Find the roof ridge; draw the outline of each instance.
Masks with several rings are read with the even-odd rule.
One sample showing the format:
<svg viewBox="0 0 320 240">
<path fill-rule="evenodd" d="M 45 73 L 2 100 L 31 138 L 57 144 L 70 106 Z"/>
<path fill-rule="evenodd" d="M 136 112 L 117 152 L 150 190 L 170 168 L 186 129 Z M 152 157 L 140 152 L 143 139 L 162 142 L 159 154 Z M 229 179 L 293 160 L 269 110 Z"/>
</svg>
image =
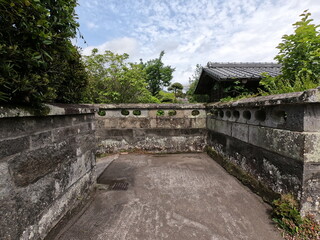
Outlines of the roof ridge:
<svg viewBox="0 0 320 240">
<path fill-rule="evenodd" d="M 281 65 L 281 64 L 276 63 L 272 62 L 208 62 L 207 65 L 208 68 L 225 67 L 279 67 L 280 69 Z"/>
</svg>

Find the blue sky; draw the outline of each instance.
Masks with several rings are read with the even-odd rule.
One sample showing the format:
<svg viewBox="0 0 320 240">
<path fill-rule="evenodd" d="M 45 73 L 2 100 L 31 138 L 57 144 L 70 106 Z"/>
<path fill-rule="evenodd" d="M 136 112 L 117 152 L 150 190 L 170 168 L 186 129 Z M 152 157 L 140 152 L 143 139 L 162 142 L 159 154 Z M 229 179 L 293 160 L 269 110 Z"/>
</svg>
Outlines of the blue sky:
<svg viewBox="0 0 320 240">
<path fill-rule="evenodd" d="M 172 82 L 181 82 L 184 86 L 188 85 L 189 77 L 193 74 L 196 64 L 206 65 L 207 61 L 220 62 L 271 62 L 278 51 L 276 47 L 284 34 L 289 34 L 293 32 L 292 24 L 300 19 L 299 15 L 308 8 L 311 13 L 315 23 L 320 24 L 320 0 L 199 0 L 79 0 L 79 5 L 76 10 L 79 20 L 81 33 L 86 41 L 86 45 L 79 39 L 75 43 L 83 48 L 82 54 L 88 55 L 94 47 L 101 51 L 108 50 L 119 53 L 128 53 L 131 61 L 137 61 L 141 58 L 145 61 L 158 57 L 161 50 L 165 50 L 164 63 L 176 68 Z"/>
</svg>

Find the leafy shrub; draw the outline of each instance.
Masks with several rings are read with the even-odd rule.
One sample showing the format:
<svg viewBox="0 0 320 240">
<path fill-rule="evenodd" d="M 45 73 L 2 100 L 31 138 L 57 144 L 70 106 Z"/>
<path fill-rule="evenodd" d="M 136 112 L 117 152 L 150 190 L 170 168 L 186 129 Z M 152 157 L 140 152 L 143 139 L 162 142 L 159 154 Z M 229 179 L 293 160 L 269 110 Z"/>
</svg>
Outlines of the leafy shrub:
<svg viewBox="0 0 320 240">
<path fill-rule="evenodd" d="M 147 89 L 146 72 L 142 64 L 133 63 L 127 62 L 129 55 L 127 54 L 117 54 L 110 51 L 106 51 L 102 54 L 98 53 L 98 49 L 93 49 L 91 56 L 85 56 L 84 59 L 89 76 L 89 84 L 85 94 L 86 96 L 85 100 L 88 102 L 97 103 L 150 103 L 159 102 Z"/>
<path fill-rule="evenodd" d="M 188 100 L 190 103 L 203 102 L 208 102 L 209 100 L 209 96 L 207 95 L 194 94 L 194 92 L 198 84 L 200 76 L 201 76 L 202 68 L 203 67 L 199 64 L 197 64 L 194 73 L 190 78 L 189 76 L 189 88 L 186 93 Z"/>
<path fill-rule="evenodd" d="M 175 99 L 174 93 L 168 92 L 166 92 L 162 90 L 158 93 L 157 97 L 160 101 L 162 103 L 174 103 Z"/>
<path fill-rule="evenodd" d="M 272 214 L 273 220 L 277 223 L 280 228 L 284 230 L 286 235 L 286 239 L 307 240 L 312 240 L 319 239 L 320 233 L 320 226 L 317 222 L 310 214 L 305 217 L 301 217 L 298 209 L 298 205 L 292 195 L 287 195 L 283 195 L 280 199 L 273 201 L 273 209 Z"/>
<path fill-rule="evenodd" d="M 169 110 L 168 113 L 169 116 L 175 116 L 177 114 L 176 110 Z"/>
<path fill-rule="evenodd" d="M 63 102 L 70 103 L 79 102 L 82 97 L 82 90 L 86 87 L 87 79 L 85 69 L 81 61 L 81 57 L 77 49 L 72 44 L 70 39 L 75 37 L 78 25 L 75 19 L 75 14 L 76 0 L 57 0 L 53 1 L 47 0 L 18 0 L 14 1 L 8 0 L 0 1 L 0 74 L 0 103 L 11 103 L 35 106 L 45 102 Z"/>
<path fill-rule="evenodd" d="M 98 114 L 100 116 L 105 116 L 106 115 L 106 111 L 101 109 L 99 109 Z"/>
<path fill-rule="evenodd" d="M 285 35 L 282 37 L 283 41 L 276 47 L 279 49 L 279 53 L 275 58 L 282 66 L 281 74 L 276 77 L 265 76 L 266 78 L 259 83 L 263 86 L 262 95 L 304 91 L 308 89 L 315 88 L 320 85 L 320 36 L 319 25 L 315 25 L 310 22 L 314 21 L 308 17 L 312 16 L 308 11 L 304 11 L 304 13 L 300 15 L 302 17 L 301 20 L 292 25 L 295 27 L 295 32 L 290 35 Z"/>
<path fill-rule="evenodd" d="M 158 110 L 156 114 L 158 116 L 164 116 L 165 114 L 164 110 Z"/>
<path fill-rule="evenodd" d="M 133 110 L 133 115 L 137 116 L 141 115 L 141 110 Z"/>
<path fill-rule="evenodd" d="M 122 111 L 121 109 L 121 114 L 125 116 L 128 116 L 130 114 L 129 110 L 123 109 Z"/>
</svg>

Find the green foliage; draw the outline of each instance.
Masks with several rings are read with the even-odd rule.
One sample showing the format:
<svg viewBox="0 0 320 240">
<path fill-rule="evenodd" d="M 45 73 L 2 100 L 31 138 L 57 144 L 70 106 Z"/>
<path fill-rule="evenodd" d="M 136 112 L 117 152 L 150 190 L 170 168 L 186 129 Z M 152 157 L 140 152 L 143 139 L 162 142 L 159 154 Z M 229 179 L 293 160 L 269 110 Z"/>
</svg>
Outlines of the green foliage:
<svg viewBox="0 0 320 240">
<path fill-rule="evenodd" d="M 156 114 L 158 116 L 164 116 L 165 114 L 164 110 L 158 110 Z"/>
<path fill-rule="evenodd" d="M 303 222 L 299 212 L 298 209 L 298 205 L 297 203 L 291 195 L 284 195 L 279 199 L 274 201 L 273 204 L 273 209 L 272 214 L 273 220 L 277 223 L 279 227 L 283 229 L 287 232 L 292 235 L 298 232 L 298 226 Z"/>
<path fill-rule="evenodd" d="M 276 77 L 272 77 L 268 76 L 260 82 L 263 87 L 262 94 L 273 94 L 303 91 L 311 88 L 315 88 L 320 85 L 320 38 L 319 25 L 315 25 L 311 23 L 313 20 L 309 18 L 311 14 L 307 11 L 305 11 L 301 16 L 301 20 L 293 24 L 295 31 L 292 35 L 283 35 L 283 41 L 278 46 L 279 52 L 275 59 L 282 64 L 282 73 Z"/>
<path fill-rule="evenodd" d="M 220 101 L 225 102 L 238 100 L 244 98 L 252 97 L 256 96 L 254 93 L 250 92 L 250 90 L 245 87 L 245 84 L 244 84 L 239 81 L 234 81 L 236 82 L 229 83 L 228 86 L 223 89 L 223 92 L 228 96 L 226 97 L 221 99 Z"/>
<path fill-rule="evenodd" d="M 139 103 L 160 102 L 157 98 L 153 97 L 147 89 L 146 74 L 143 64 L 127 63 L 126 61 L 130 55 L 124 54 L 121 55 L 112 53 L 111 51 L 107 51 L 103 54 L 99 54 L 97 49 L 93 49 L 92 54 L 85 57 L 85 61 L 89 76 L 89 85 L 86 94 L 86 101 L 94 103 Z"/>
<path fill-rule="evenodd" d="M 130 114 L 129 110 L 125 109 L 123 109 L 122 111 L 121 109 L 121 114 L 125 116 L 129 115 Z"/>
<path fill-rule="evenodd" d="M 181 83 L 175 82 L 177 83 L 174 83 L 171 85 L 170 86 L 168 89 L 170 92 L 171 90 L 176 92 L 178 90 L 183 90 L 183 85 Z"/>
<path fill-rule="evenodd" d="M 286 195 L 282 195 L 280 199 L 273 201 L 273 209 L 272 214 L 273 220 L 277 223 L 280 228 L 284 230 L 286 235 L 286 239 L 307 240 L 312 240 L 317 239 L 320 233 L 320 226 L 313 217 L 310 215 L 302 218 L 298 210 L 298 204 L 292 196 L 288 194 Z"/>
<path fill-rule="evenodd" d="M 160 101 L 162 103 L 173 103 L 175 102 L 175 98 L 174 93 L 172 93 L 166 92 L 161 90 L 157 95 L 157 97 Z"/>
<path fill-rule="evenodd" d="M 169 110 L 168 113 L 169 116 L 175 116 L 177 114 L 176 110 Z"/>
<path fill-rule="evenodd" d="M 133 110 L 133 115 L 137 116 L 141 115 L 141 110 Z"/>
<path fill-rule="evenodd" d="M 186 92 L 189 102 L 193 103 L 200 102 L 208 102 L 209 100 L 209 96 L 207 95 L 202 95 L 194 94 L 195 89 L 198 84 L 199 80 L 202 71 L 202 67 L 200 64 L 196 64 L 196 69 L 194 73 L 189 79 L 189 88 L 187 92 Z"/>
<path fill-rule="evenodd" d="M 105 116 L 106 115 L 106 111 L 104 110 L 99 109 L 98 114 L 100 116 Z"/>
<path fill-rule="evenodd" d="M 264 88 L 263 89 L 259 89 L 260 95 L 279 94 L 293 92 L 297 92 L 304 91 L 309 89 L 316 88 L 320 85 L 320 77 L 318 81 L 316 80 L 312 80 L 310 76 L 309 75 L 305 76 L 295 76 L 295 81 L 293 82 L 289 79 L 284 79 L 281 75 L 277 77 L 273 77 L 267 75 L 260 81 L 260 85 Z"/>
<path fill-rule="evenodd" d="M 141 60 L 141 64 L 143 65 L 147 75 L 148 90 L 151 92 L 152 96 L 156 96 L 164 85 L 166 87 L 169 86 L 171 81 L 173 77 L 172 75 L 175 69 L 170 66 L 164 66 L 164 63 L 162 62 L 162 58 L 166 52 L 162 51 L 161 52 L 159 58 L 154 59 L 147 61 L 149 62 L 143 63 Z"/>
<path fill-rule="evenodd" d="M 182 92 L 183 88 L 183 85 L 180 83 L 176 82 L 172 84 L 168 87 L 168 91 L 173 91 L 174 95 L 174 102 L 178 101 L 176 100 L 178 95 L 180 96 L 184 94 Z"/>
<path fill-rule="evenodd" d="M 78 102 L 82 99 L 82 93 L 87 83 L 87 76 L 78 51 L 71 43 L 70 39 L 75 37 L 78 25 L 75 14 L 76 0 L 57 0 L 53 1 L 49 0 L 17 0 L 15 1 L 3 0 L 0 3 L 0 76 L 0 103 L 22 104 L 32 106 L 38 106 L 44 102 L 53 102 L 51 101 L 71 103 Z"/>
<path fill-rule="evenodd" d="M 244 84 L 239 81 L 234 81 L 236 82 L 229 83 L 229 86 L 223 89 L 224 93 L 228 96 L 219 100 L 222 102 L 225 102 L 234 101 L 245 98 L 255 97 L 259 94 L 251 92 L 250 90 L 246 88 Z"/>
</svg>

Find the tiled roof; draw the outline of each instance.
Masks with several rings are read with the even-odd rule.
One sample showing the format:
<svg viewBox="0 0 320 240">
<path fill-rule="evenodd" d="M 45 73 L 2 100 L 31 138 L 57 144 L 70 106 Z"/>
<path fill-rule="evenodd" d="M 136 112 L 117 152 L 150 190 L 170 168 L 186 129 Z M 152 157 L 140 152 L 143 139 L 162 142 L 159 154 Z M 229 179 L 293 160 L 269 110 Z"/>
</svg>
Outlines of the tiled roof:
<svg viewBox="0 0 320 240">
<path fill-rule="evenodd" d="M 279 75 L 281 68 L 281 64 L 269 63 L 217 63 L 209 62 L 205 68 L 203 68 L 203 71 L 212 77 L 217 81 L 233 81 L 237 79 L 247 79 L 258 80 L 262 78 L 261 73 L 267 73 L 271 75 L 271 76 L 275 76 Z"/>
<path fill-rule="evenodd" d="M 240 80 L 244 80 L 247 82 L 259 82 L 262 78 L 262 73 L 267 73 L 272 76 L 276 76 L 280 74 L 281 68 L 281 64 L 269 63 L 219 63 L 209 62 L 206 67 L 203 68 L 198 84 L 194 92 L 196 94 L 208 94 L 214 86 L 214 82 L 230 82 Z"/>
</svg>

